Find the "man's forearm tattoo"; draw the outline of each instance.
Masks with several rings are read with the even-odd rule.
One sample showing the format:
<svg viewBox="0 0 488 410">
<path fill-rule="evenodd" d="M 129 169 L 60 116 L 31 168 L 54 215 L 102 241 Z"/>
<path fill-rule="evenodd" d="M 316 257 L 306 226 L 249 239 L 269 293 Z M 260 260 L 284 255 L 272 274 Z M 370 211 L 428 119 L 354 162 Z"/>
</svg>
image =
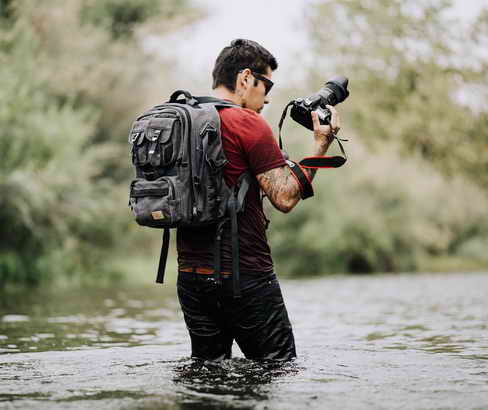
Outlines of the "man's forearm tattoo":
<svg viewBox="0 0 488 410">
<path fill-rule="evenodd" d="M 301 195 L 299 187 L 288 166 L 284 166 L 279 168 L 275 168 L 258 175 L 257 177 L 261 187 L 274 206 L 281 210 L 290 210 L 298 201 Z"/>
</svg>

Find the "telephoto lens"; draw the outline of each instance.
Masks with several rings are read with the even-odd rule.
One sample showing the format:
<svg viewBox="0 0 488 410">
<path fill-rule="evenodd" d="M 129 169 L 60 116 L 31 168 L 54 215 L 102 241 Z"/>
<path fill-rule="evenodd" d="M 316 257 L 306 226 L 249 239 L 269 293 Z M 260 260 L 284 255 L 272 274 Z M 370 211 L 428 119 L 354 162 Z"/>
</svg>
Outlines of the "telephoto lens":
<svg viewBox="0 0 488 410">
<path fill-rule="evenodd" d="M 311 116 L 311 111 L 317 111 L 319 118 L 321 124 L 328 124 L 330 119 L 331 113 L 326 107 L 326 105 L 334 106 L 344 101 L 349 96 L 348 85 L 348 79 L 343 76 L 339 75 L 333 77 L 325 83 L 325 85 L 316 93 L 304 98 L 299 98 L 294 101 L 290 111 L 290 115 L 294 120 L 310 130 L 313 130 L 313 122 Z"/>
</svg>

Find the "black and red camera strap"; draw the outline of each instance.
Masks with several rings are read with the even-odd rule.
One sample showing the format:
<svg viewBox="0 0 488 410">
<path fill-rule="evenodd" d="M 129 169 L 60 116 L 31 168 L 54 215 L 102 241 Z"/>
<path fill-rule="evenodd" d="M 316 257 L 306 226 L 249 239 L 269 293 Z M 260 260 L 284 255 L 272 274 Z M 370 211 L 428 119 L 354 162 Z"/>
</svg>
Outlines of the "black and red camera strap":
<svg viewBox="0 0 488 410">
<path fill-rule="evenodd" d="M 299 164 L 305 168 L 317 169 L 322 168 L 337 168 L 342 166 L 347 161 L 347 157 L 343 146 L 341 141 L 347 141 L 347 139 L 343 139 L 339 138 L 334 134 L 334 138 L 337 142 L 341 150 L 342 156 L 337 155 L 335 156 L 312 156 L 303 158 Z"/>
<path fill-rule="evenodd" d="M 342 155 L 330 156 L 316 156 L 306 157 L 299 162 L 299 165 L 304 168 L 314 169 L 325 168 L 337 168 L 342 166 L 347 160 L 347 156 L 341 142 L 348 140 L 337 137 L 334 133 L 334 139 L 338 142 Z M 283 145 L 281 133 L 282 127 L 288 111 L 288 108 L 294 104 L 294 101 L 292 101 L 286 105 L 283 111 L 281 118 L 279 122 L 279 146 L 282 151 L 283 149 Z"/>
<path fill-rule="evenodd" d="M 311 179 L 309 175 L 300 164 L 290 160 L 286 160 L 287 163 L 293 175 L 299 186 L 300 191 L 301 195 L 301 199 L 306 199 L 310 197 L 314 196 L 314 192 Z"/>
</svg>

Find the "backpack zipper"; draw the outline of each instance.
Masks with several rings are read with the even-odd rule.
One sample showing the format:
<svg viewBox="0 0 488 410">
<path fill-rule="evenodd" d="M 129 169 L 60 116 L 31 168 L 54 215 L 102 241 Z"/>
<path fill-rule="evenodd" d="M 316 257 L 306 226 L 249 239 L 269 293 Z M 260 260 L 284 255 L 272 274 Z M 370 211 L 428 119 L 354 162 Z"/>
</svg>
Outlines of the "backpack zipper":
<svg viewBox="0 0 488 410">
<path fill-rule="evenodd" d="M 189 131 L 188 148 L 189 162 L 189 168 L 191 184 L 192 189 L 190 191 L 191 200 L 192 208 L 192 217 L 196 217 L 197 215 L 196 197 L 197 197 L 196 189 L 193 177 L 192 154 L 191 148 L 192 138 L 192 129 L 191 116 L 188 109 L 182 106 L 172 106 L 177 111 L 183 111 L 188 123 Z"/>
</svg>

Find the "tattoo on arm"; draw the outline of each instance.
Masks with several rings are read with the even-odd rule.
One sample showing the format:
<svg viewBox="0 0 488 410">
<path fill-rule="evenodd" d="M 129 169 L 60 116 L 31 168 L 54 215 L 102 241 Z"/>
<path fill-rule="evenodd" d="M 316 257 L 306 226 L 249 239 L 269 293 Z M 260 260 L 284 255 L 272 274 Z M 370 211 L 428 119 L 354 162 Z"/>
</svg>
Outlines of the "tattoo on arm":
<svg viewBox="0 0 488 410">
<path fill-rule="evenodd" d="M 299 202 L 301 194 L 299 186 L 288 166 L 283 166 L 281 167 L 272 169 L 258 175 L 257 178 L 261 188 L 274 206 L 279 210 L 283 212 L 288 212 Z"/>
</svg>

